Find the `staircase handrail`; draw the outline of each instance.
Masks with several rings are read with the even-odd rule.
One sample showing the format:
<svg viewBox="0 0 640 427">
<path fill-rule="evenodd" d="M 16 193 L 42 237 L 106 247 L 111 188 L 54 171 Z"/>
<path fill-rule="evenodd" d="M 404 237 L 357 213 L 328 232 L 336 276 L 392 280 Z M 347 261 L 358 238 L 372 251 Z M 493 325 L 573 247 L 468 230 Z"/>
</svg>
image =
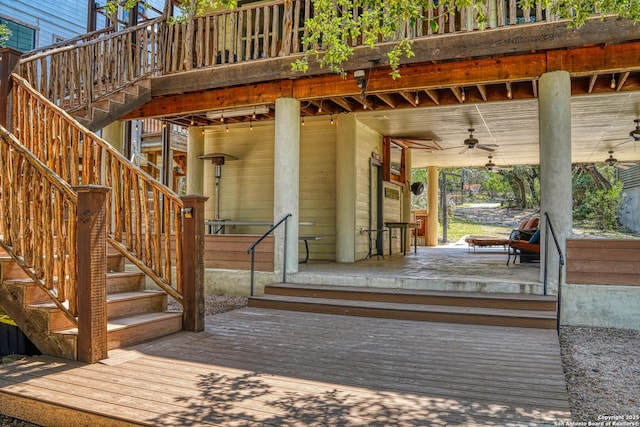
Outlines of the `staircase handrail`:
<svg viewBox="0 0 640 427">
<path fill-rule="evenodd" d="M 0 149 L 0 182 L 4 182 L 0 195 L 2 208 L 0 226 L 0 245 L 38 286 L 45 292 L 72 324 L 78 325 L 76 318 L 78 314 L 76 296 L 77 276 L 74 233 L 77 215 L 78 195 L 71 186 L 32 153 L 24 147 L 16 137 L 0 125 L 0 139 L 3 143 Z M 28 206 L 40 207 L 37 212 L 32 212 Z"/>
<path fill-rule="evenodd" d="M 79 35 L 75 37 L 68 39 L 49 45 L 39 47 L 22 53 L 21 59 L 26 59 L 45 52 L 55 50 L 62 47 L 79 45 L 98 38 L 103 35 L 114 32 L 113 27 L 107 27 L 102 29 Z"/>
<path fill-rule="evenodd" d="M 162 289 L 177 301 L 182 304 L 182 211 L 185 205 L 177 194 L 134 165 L 107 142 L 84 127 L 66 112 L 58 107 L 37 91 L 22 77 L 12 73 L 14 83 L 13 96 L 13 129 L 19 140 L 44 163 L 70 185 L 103 185 L 112 189 L 107 200 L 107 212 L 114 212 L 107 219 L 108 241 L 123 255 L 146 274 Z M 176 276 L 175 285 L 172 277 L 173 268 Z M 172 245 L 176 247 L 173 255 Z M 152 198 L 148 202 L 149 192 Z M 153 208 L 151 213 L 150 202 Z"/>
<path fill-rule="evenodd" d="M 564 255 L 555 232 L 550 218 L 548 212 L 544 212 L 545 220 L 545 254 L 544 277 L 543 285 L 544 295 L 547 295 L 547 287 L 548 279 L 547 281 L 548 271 L 548 250 L 549 246 L 548 241 L 549 231 L 552 236 L 559 258 L 558 282 L 557 305 L 557 323 L 556 327 L 558 334 L 560 329 L 561 303 L 563 282 L 562 284 L 562 272 L 565 261 Z"/>
<path fill-rule="evenodd" d="M 293 215 L 289 213 L 272 226 L 248 248 L 247 253 L 251 255 L 250 285 L 250 296 L 254 296 L 254 267 L 255 249 L 265 238 L 276 230 L 283 222 L 285 223 L 284 244 L 283 267 L 283 283 L 286 283 L 286 266 L 287 244 L 287 220 Z"/>
<path fill-rule="evenodd" d="M 84 108 L 89 115 L 91 103 L 129 86 L 133 83 L 161 72 L 164 55 L 164 29 L 167 21 L 160 17 L 120 31 L 107 33 L 101 37 L 97 37 L 78 44 L 67 43 L 60 47 L 34 52 L 30 56 L 23 55 L 14 71 L 23 77 L 39 92 L 56 105 L 68 111 L 75 111 Z"/>
</svg>

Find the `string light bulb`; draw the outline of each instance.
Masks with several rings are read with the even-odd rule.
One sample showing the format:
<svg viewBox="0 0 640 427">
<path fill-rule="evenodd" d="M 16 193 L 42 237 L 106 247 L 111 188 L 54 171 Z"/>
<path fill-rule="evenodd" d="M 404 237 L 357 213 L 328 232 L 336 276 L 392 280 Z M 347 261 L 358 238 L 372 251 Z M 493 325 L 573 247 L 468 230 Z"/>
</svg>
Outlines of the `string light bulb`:
<svg viewBox="0 0 640 427">
<path fill-rule="evenodd" d="M 190 126 L 193 126 L 195 122 L 194 123 L 194 118 L 192 114 L 190 122 Z"/>
<path fill-rule="evenodd" d="M 304 126 L 305 126 L 305 122 L 304 115 L 301 119 L 301 125 Z"/>
<path fill-rule="evenodd" d="M 418 105 L 420 101 L 419 98 L 419 93 L 417 90 L 416 92 L 414 101 L 416 105 Z"/>
<path fill-rule="evenodd" d="M 464 102 L 465 102 L 466 98 L 466 94 L 464 88 L 465 87 L 462 87 L 461 92 L 461 101 Z"/>
<path fill-rule="evenodd" d="M 229 132 L 229 128 L 227 123 L 225 130 L 225 132 Z"/>
<path fill-rule="evenodd" d="M 333 115 L 332 113 L 330 116 L 330 124 L 332 125 L 334 124 Z"/>
<path fill-rule="evenodd" d="M 225 115 L 221 114 L 220 121 L 222 123 L 224 123 L 224 116 Z"/>
<path fill-rule="evenodd" d="M 255 120 L 256 118 L 256 110 L 254 106 L 254 110 L 252 115 L 252 119 Z"/>
<path fill-rule="evenodd" d="M 615 89 L 616 85 L 615 74 L 612 74 L 611 82 L 610 85 L 611 89 Z"/>
<path fill-rule="evenodd" d="M 253 124 L 251 120 L 250 122 L 250 129 L 252 132 L 253 128 Z"/>
</svg>

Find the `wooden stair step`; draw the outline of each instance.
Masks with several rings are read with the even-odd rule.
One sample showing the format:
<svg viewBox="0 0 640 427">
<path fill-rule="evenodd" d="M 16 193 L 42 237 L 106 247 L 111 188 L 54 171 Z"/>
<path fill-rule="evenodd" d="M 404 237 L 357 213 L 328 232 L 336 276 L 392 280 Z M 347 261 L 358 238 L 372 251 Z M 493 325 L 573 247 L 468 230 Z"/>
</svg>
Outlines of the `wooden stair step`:
<svg viewBox="0 0 640 427">
<path fill-rule="evenodd" d="M 122 271 L 123 272 L 111 272 L 107 273 L 107 294 L 115 293 L 143 291 L 145 284 L 145 277 L 143 273 Z"/>
<path fill-rule="evenodd" d="M 167 306 L 167 297 L 165 292 L 158 290 L 143 290 L 145 291 L 113 293 L 107 295 L 107 313 L 108 319 L 118 318 L 130 315 L 165 311 Z"/>
<path fill-rule="evenodd" d="M 371 301 L 343 300 L 335 299 L 274 295 L 250 298 L 248 306 L 252 307 L 334 314 L 407 320 L 414 320 L 450 323 L 458 323 L 554 329 L 556 326 L 556 319 L 555 312 L 535 310 L 519 310 L 495 308 L 412 304 Z"/>
<path fill-rule="evenodd" d="M 171 334 L 182 330 L 182 312 L 153 312 L 118 318 L 109 320 L 107 325 L 108 345 L 108 350 L 129 346 Z M 56 332 L 56 334 L 63 335 L 77 335 L 78 331 L 77 328 L 74 328 Z"/>
<path fill-rule="evenodd" d="M 282 295 L 350 300 L 388 302 L 414 304 L 461 306 L 524 310 L 553 311 L 555 314 L 557 298 L 552 296 L 501 293 L 453 292 L 404 289 L 374 288 L 347 286 L 306 285 L 282 283 L 278 283 L 265 286 L 265 294 L 272 295 Z"/>
</svg>

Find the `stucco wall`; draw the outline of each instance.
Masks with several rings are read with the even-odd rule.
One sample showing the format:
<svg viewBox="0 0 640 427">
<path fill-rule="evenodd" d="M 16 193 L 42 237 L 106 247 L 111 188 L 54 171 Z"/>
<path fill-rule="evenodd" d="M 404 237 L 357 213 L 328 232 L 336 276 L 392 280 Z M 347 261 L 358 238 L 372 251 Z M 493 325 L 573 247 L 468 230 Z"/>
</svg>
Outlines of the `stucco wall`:
<svg viewBox="0 0 640 427">
<path fill-rule="evenodd" d="M 599 327 L 608 327 L 640 330 L 640 287 L 634 286 L 592 285 L 568 284 L 563 287 L 562 301 L 563 301 L 561 318 L 563 325 Z"/>
</svg>

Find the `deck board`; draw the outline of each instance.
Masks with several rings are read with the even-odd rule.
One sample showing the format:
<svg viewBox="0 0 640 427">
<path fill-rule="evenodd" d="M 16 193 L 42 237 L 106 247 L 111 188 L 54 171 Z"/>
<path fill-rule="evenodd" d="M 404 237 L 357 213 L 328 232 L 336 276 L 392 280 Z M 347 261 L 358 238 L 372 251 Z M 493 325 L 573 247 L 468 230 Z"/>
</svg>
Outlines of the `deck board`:
<svg viewBox="0 0 640 427">
<path fill-rule="evenodd" d="M 247 308 L 207 318 L 205 332 L 176 334 L 126 349 L 112 351 L 105 364 L 86 365 L 45 357 L 33 357 L 21 362 L 0 366 L 0 393 L 12 395 L 11 399 L 0 399 L 0 411 L 18 411 L 20 396 L 45 402 L 48 408 L 53 404 L 100 414 L 105 418 L 140 425 L 342 425 L 347 426 L 382 425 L 549 425 L 570 418 L 556 331 L 520 328 L 416 322 Z M 78 425 L 86 424 L 86 418 L 78 418 Z"/>
</svg>

